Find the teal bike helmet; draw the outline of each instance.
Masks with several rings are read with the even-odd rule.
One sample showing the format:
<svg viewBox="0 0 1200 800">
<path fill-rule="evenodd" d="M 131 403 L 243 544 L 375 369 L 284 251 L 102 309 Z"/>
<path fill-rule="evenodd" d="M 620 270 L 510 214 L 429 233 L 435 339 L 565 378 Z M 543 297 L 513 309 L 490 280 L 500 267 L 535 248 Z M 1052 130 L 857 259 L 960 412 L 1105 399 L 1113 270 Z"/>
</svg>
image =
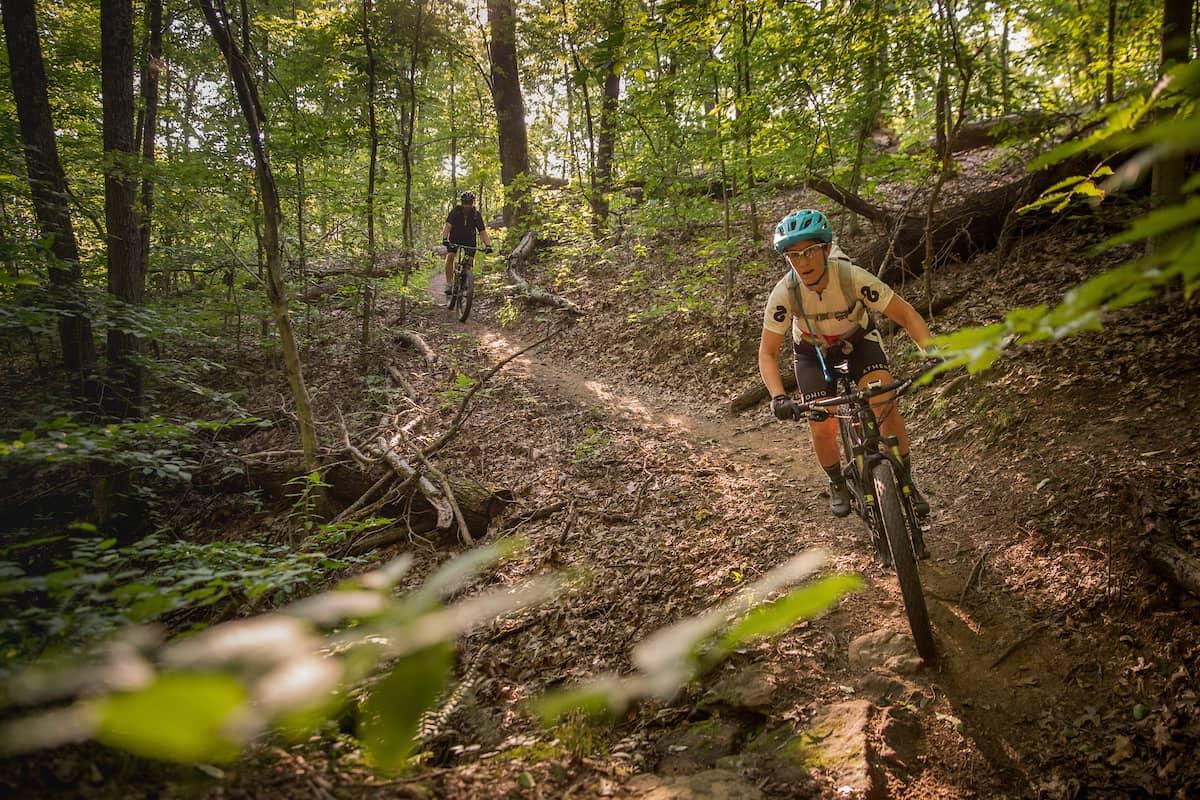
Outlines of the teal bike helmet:
<svg viewBox="0 0 1200 800">
<path fill-rule="evenodd" d="M 812 209 L 801 209 L 788 214 L 776 225 L 774 237 L 774 249 L 781 254 L 789 246 L 803 240 L 816 240 L 826 244 L 831 242 L 833 234 L 828 220 L 822 212 Z"/>
</svg>

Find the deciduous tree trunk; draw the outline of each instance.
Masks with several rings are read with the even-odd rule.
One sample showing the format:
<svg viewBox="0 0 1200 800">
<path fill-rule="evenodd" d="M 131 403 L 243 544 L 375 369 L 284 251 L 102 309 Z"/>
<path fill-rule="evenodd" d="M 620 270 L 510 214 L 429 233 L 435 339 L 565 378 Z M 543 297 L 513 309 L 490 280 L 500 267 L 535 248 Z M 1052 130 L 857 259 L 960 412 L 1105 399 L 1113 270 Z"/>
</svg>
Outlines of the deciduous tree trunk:
<svg viewBox="0 0 1200 800">
<path fill-rule="evenodd" d="M 528 216 L 529 206 L 529 188 L 522 185 L 524 176 L 529 173 L 528 147 L 524 105 L 519 76 L 516 43 L 516 22 L 513 0 L 488 0 L 487 4 L 491 38 L 489 49 L 491 68 L 491 88 L 498 121 L 499 152 L 501 163 L 501 177 L 505 190 L 504 218 L 506 225 L 515 225 Z"/>
<path fill-rule="evenodd" d="M 361 343 L 364 350 L 370 345 L 374 298 L 374 280 L 373 275 L 376 259 L 375 224 L 375 190 L 379 139 L 376 114 L 376 61 L 370 33 L 370 15 L 373 5 L 372 0 L 362 0 L 362 35 L 366 52 L 367 100 L 369 139 L 369 156 L 367 202 L 367 264 L 363 281 L 363 299 Z"/>
<path fill-rule="evenodd" d="M 608 196 L 611 191 L 619 103 L 620 75 L 618 66 L 624 38 L 624 23 L 620 0 L 610 0 L 604 59 L 605 68 L 596 161 L 596 179 L 594 189 L 595 196 L 593 201 L 594 223 L 597 233 L 604 228 L 609 211 L 609 201 Z"/>
<path fill-rule="evenodd" d="M 1194 0 L 1163 0 L 1163 20 L 1161 38 L 1161 61 L 1160 74 L 1166 74 L 1172 67 L 1190 61 L 1190 39 Z M 1181 153 L 1156 161 L 1152 174 L 1152 201 L 1155 206 L 1169 205 L 1180 200 L 1180 191 L 1186 177 L 1185 153 Z"/>
<path fill-rule="evenodd" d="M 142 261 L 141 228 L 135 208 L 137 182 L 133 177 L 136 158 L 133 136 L 134 107 L 133 94 L 133 33 L 131 0 L 101 0 L 101 63 L 103 106 L 103 135 L 105 158 L 105 206 L 108 290 L 119 301 L 132 305 L 144 305 L 145 268 Z M 141 342 L 136 335 L 113 326 L 107 334 L 108 375 L 103 402 L 105 413 L 116 419 L 136 419 L 142 414 L 143 370 L 137 360 Z"/>
<path fill-rule="evenodd" d="M 56 135 L 47 94 L 47 85 L 33 0 L 1 0 L 0 7 L 2 11 L 12 86 L 19 122 L 34 212 L 41 235 L 50 242 L 50 250 L 55 260 L 48 269 L 51 283 L 65 294 L 63 301 L 72 312 L 60 315 L 58 323 L 64 369 L 76 382 L 80 393 L 87 401 L 95 400 L 95 384 L 89 379 L 96 357 L 90 320 L 84 302 L 76 295 L 81 277 L 78 246 L 67 205 L 67 183 L 58 155 Z"/>
<path fill-rule="evenodd" d="M 283 271 L 283 257 L 280 233 L 282 214 L 277 188 L 272 174 L 261 125 L 264 118 L 249 64 L 231 37 L 227 19 L 217 13 L 212 0 L 197 0 L 213 35 L 223 54 L 247 127 L 249 141 L 254 157 L 263 211 L 263 243 L 266 259 L 266 284 L 273 315 L 280 337 L 286 373 L 295 406 L 306 471 L 318 472 L 316 431 L 309 397 L 305 383 L 297 344 L 290 320 Z"/>
<path fill-rule="evenodd" d="M 146 173 L 142 178 L 139 214 L 140 226 L 139 236 L 140 260 L 143 270 L 148 270 L 150 245 L 150 237 L 153 212 L 154 178 L 152 170 L 156 158 L 155 154 L 159 95 L 159 74 L 162 62 L 162 0 L 147 0 L 146 7 L 147 43 L 140 84 L 140 92 L 143 103 L 136 131 L 139 140 L 135 149 L 140 149 Z"/>
</svg>

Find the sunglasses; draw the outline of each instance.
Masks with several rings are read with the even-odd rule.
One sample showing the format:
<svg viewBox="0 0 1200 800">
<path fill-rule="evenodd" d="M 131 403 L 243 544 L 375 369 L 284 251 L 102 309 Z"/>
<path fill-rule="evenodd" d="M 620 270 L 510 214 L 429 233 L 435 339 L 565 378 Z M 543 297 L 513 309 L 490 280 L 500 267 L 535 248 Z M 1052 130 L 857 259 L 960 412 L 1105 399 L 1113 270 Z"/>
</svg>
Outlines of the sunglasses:
<svg viewBox="0 0 1200 800">
<path fill-rule="evenodd" d="M 782 254 L 790 261 L 795 261 L 807 259 L 810 253 L 816 250 L 819 250 L 825 246 L 818 243 L 809 246 L 799 251 L 786 251 Z"/>
</svg>

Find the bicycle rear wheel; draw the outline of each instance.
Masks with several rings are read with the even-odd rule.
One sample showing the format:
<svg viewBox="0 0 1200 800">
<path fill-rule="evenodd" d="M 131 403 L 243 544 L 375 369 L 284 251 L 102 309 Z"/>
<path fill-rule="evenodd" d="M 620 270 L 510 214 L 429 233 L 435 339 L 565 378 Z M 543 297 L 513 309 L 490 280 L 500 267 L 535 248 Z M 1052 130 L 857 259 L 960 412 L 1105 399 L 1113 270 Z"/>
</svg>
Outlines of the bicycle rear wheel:
<svg viewBox="0 0 1200 800">
<path fill-rule="evenodd" d="M 906 518 L 901 502 L 898 483 L 891 462 L 884 460 L 877 464 L 872 472 L 879 511 L 899 583 L 906 613 L 918 652 L 925 661 L 935 661 L 937 653 Z"/>
<path fill-rule="evenodd" d="M 471 310 L 473 298 L 473 273 L 468 265 L 462 271 L 458 284 L 459 308 L 459 322 L 466 322 Z"/>
</svg>

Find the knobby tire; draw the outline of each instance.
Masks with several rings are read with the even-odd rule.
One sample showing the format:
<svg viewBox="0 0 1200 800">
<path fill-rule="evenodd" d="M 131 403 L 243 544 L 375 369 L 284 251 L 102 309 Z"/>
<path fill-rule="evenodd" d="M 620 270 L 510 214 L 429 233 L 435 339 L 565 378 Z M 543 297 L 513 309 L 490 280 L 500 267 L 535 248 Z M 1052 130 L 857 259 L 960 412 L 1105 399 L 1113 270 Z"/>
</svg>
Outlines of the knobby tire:
<svg viewBox="0 0 1200 800">
<path fill-rule="evenodd" d="M 937 653 L 913 548 L 895 474 L 891 463 L 885 460 L 876 465 L 872 472 L 872 477 L 876 491 L 876 499 L 900 588 L 906 612 L 918 652 L 926 662 L 935 660 Z"/>
</svg>

